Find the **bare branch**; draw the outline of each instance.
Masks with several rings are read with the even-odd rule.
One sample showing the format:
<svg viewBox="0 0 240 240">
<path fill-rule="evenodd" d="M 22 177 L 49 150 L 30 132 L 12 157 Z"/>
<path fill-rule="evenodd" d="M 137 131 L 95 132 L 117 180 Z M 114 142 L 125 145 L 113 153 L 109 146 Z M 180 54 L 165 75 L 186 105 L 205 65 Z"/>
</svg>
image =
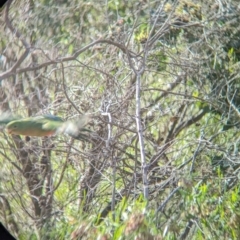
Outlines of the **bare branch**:
<svg viewBox="0 0 240 240">
<path fill-rule="evenodd" d="M 67 57 L 57 58 L 55 60 L 51 60 L 36 66 L 32 66 L 19 69 L 17 69 L 19 66 L 29 53 L 30 47 L 27 48 L 24 53 L 11 69 L 4 73 L 0 74 L 0 81 L 16 74 L 23 73 L 25 72 L 38 70 L 51 65 L 70 61 L 76 60 L 79 55 L 88 49 L 92 47 L 97 44 L 104 43 L 113 45 L 119 48 L 123 53 L 127 53 L 131 57 L 137 56 L 133 52 L 129 51 L 128 50 L 125 46 L 116 42 L 109 40 L 100 39 L 93 42 L 88 45 L 77 51 L 71 56 Z"/>
</svg>

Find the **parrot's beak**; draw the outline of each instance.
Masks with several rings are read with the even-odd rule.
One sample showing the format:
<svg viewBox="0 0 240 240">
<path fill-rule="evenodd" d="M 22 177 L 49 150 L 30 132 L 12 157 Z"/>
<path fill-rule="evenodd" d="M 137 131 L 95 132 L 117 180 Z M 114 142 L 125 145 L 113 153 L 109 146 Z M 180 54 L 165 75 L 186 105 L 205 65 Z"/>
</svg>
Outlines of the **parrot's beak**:
<svg viewBox="0 0 240 240">
<path fill-rule="evenodd" d="M 8 134 L 12 134 L 12 133 L 11 129 L 9 129 L 7 128 L 6 130 Z"/>
</svg>

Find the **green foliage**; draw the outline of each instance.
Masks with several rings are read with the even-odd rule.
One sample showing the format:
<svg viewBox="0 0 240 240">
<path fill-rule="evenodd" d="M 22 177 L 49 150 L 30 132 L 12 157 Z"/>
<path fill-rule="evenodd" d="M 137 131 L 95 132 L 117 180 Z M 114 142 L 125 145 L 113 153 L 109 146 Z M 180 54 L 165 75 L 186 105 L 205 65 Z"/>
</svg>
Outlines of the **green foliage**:
<svg viewBox="0 0 240 240">
<path fill-rule="evenodd" d="M 240 100 L 239 27 L 240 15 L 238 1 L 234 0 L 226 4 L 219 0 L 192 1 L 188 0 L 159 2 L 155 1 L 98 1 L 43 0 L 39 1 L 16 1 L 11 6 L 9 16 L 10 21 L 6 22 L 4 16 L 0 18 L 1 39 L 0 46 L 0 111 L 28 116 L 37 116 L 50 113 L 60 116 L 64 119 L 74 119 L 85 113 L 92 117 L 88 125 L 87 139 L 81 141 L 65 136 L 56 136 L 43 138 L 8 136 L 2 128 L 0 136 L 1 189 L 0 200 L 1 219 L 19 239 L 213 239 L 240 239 L 239 223 L 240 219 L 239 204 L 239 112 Z M 20 57 L 29 50 L 22 62 Z"/>
</svg>

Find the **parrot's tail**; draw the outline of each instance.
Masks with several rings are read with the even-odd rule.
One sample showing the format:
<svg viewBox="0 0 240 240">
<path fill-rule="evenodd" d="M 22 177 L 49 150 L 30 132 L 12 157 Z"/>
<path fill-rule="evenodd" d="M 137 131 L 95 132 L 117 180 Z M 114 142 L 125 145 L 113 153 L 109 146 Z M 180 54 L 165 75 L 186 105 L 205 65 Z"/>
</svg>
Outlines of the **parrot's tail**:
<svg viewBox="0 0 240 240">
<path fill-rule="evenodd" d="M 63 132 L 67 134 L 75 139 L 82 140 L 88 140 L 89 138 L 90 137 L 86 134 L 84 133 L 88 132 L 92 132 L 91 131 L 83 127 L 89 122 L 90 117 L 86 115 L 82 116 L 82 117 L 75 120 L 70 120 L 65 122 L 59 130 L 61 131 L 59 132 Z"/>
<path fill-rule="evenodd" d="M 90 137 L 89 134 L 85 134 L 82 132 L 86 132 L 91 133 L 92 131 L 88 129 L 83 128 L 79 131 L 81 132 L 70 133 L 72 132 L 67 133 L 68 135 L 75 139 L 80 140 L 88 141 Z"/>
</svg>

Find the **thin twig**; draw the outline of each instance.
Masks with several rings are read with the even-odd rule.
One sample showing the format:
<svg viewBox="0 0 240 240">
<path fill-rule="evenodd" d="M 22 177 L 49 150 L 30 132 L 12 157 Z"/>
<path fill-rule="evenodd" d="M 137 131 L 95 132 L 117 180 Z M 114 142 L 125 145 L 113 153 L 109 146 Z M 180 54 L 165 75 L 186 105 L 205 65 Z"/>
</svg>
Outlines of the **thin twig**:
<svg viewBox="0 0 240 240">
<path fill-rule="evenodd" d="M 71 138 L 69 146 L 70 146 L 68 151 L 67 154 L 66 159 L 63 166 L 60 176 L 60 177 L 57 183 L 53 189 L 52 193 L 53 193 L 57 190 L 61 183 L 63 179 L 66 168 L 67 170 L 68 161 L 69 163 L 69 158 L 71 151 L 72 145 L 74 140 L 75 139 Z"/>
<path fill-rule="evenodd" d="M 191 174 L 194 170 L 194 166 L 197 154 L 199 153 L 200 145 L 201 147 L 203 136 L 204 138 L 204 134 L 203 130 L 201 130 L 201 134 L 200 135 L 198 144 L 197 148 L 194 153 L 192 163 L 190 168 L 190 172 Z"/>
<path fill-rule="evenodd" d="M 181 187 L 178 187 L 176 188 L 172 191 L 164 202 L 158 207 L 157 212 L 162 211 L 165 207 L 165 206 L 172 197 L 180 188 Z"/>
<path fill-rule="evenodd" d="M 65 81 L 64 66 L 62 62 L 61 65 L 62 75 L 62 79 L 63 87 L 64 91 L 63 91 L 65 96 L 66 96 L 67 99 L 72 105 L 79 114 L 82 115 L 82 114 L 79 110 L 75 104 L 69 97 L 67 93 L 67 91 Z"/>
<path fill-rule="evenodd" d="M 116 159 L 113 155 L 113 153 L 111 154 L 112 164 L 112 193 L 111 208 L 113 219 L 114 221 L 115 219 L 115 215 L 114 211 L 115 207 L 115 203 L 116 187 Z M 108 131 L 108 137 L 106 141 L 106 146 L 107 152 L 112 152 L 111 149 L 111 145 L 112 129 L 111 130 L 112 122 L 112 117 L 110 111 L 109 113 L 110 102 L 106 107 L 106 108 L 102 114 L 103 115 L 108 116 L 108 125 L 107 123 Z"/>
<path fill-rule="evenodd" d="M 141 72 L 138 72 L 137 76 L 136 77 L 136 121 L 137 129 L 139 140 L 140 153 L 142 166 L 143 193 L 145 199 L 148 199 L 148 191 L 149 193 L 148 184 L 147 174 L 148 172 L 148 166 L 146 162 L 145 150 L 144 145 L 143 130 L 141 120 L 141 106 L 140 102 L 141 84 Z"/>
</svg>

